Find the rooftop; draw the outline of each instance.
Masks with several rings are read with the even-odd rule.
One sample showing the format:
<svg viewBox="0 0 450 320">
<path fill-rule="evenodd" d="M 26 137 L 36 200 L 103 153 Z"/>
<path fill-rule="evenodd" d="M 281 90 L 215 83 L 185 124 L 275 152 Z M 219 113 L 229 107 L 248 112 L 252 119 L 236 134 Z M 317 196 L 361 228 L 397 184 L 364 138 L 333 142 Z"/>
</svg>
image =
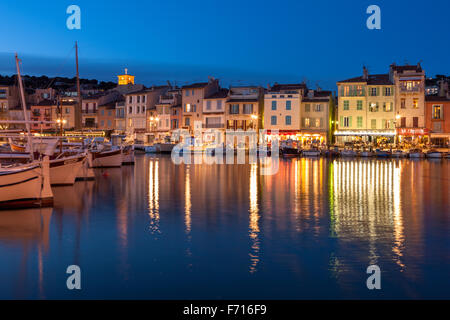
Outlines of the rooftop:
<svg viewBox="0 0 450 320">
<path fill-rule="evenodd" d="M 390 80 L 389 74 L 370 74 L 366 80 L 364 77 L 365 76 L 361 76 L 344 80 L 338 81 L 338 83 L 365 83 L 369 85 L 391 85 L 393 84 Z"/>
<path fill-rule="evenodd" d="M 276 91 L 291 90 L 306 89 L 306 84 L 302 83 L 296 84 L 281 84 L 275 83 L 272 87 L 271 85 L 270 91 Z"/>
<path fill-rule="evenodd" d="M 198 83 L 195 83 L 183 86 L 182 85 L 182 89 L 200 88 L 202 88 L 206 87 L 206 86 L 210 83 L 206 82 L 202 82 Z"/>
<path fill-rule="evenodd" d="M 207 97 L 204 98 L 206 99 L 220 99 L 227 98 L 229 90 L 227 89 L 222 88 L 217 92 L 212 94 Z"/>
</svg>

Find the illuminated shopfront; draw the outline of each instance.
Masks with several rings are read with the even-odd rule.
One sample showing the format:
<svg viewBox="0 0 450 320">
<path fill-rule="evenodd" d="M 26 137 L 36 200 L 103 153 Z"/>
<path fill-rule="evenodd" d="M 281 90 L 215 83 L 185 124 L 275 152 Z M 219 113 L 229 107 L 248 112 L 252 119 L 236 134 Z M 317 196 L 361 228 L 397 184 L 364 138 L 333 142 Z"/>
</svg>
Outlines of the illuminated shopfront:
<svg viewBox="0 0 450 320">
<path fill-rule="evenodd" d="M 325 132 L 309 133 L 303 132 L 300 130 L 278 130 L 279 141 L 289 140 L 298 141 L 302 144 L 300 145 L 317 144 L 323 144 L 327 142 L 327 133 Z M 276 134 L 271 131 L 272 130 L 267 130 L 266 135 L 266 141 L 268 142 L 272 141 L 272 136 Z"/>
<path fill-rule="evenodd" d="M 353 143 L 361 142 L 366 143 L 378 144 L 383 143 L 393 143 L 396 135 L 396 130 L 339 130 L 334 133 L 336 140 L 338 144 Z"/>
</svg>

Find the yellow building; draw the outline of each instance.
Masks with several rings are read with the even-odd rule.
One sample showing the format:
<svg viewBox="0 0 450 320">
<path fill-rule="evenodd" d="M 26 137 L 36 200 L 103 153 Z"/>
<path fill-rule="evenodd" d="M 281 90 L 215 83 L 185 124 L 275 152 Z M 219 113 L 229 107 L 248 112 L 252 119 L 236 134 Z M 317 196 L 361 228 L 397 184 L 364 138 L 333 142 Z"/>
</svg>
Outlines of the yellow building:
<svg viewBox="0 0 450 320">
<path fill-rule="evenodd" d="M 340 143 L 349 142 L 361 139 L 368 142 L 375 142 L 380 139 L 385 139 L 392 140 L 395 135 L 395 109 L 394 84 L 391 80 L 388 74 L 381 74 L 369 75 L 367 69 L 364 67 L 363 76 L 337 82 L 339 94 L 338 111 L 338 129 L 335 133 L 337 142 Z"/>
<path fill-rule="evenodd" d="M 118 85 L 123 85 L 134 84 L 134 79 L 135 77 L 131 75 L 128 75 L 128 69 L 125 69 L 125 74 L 121 75 L 118 75 Z"/>
</svg>

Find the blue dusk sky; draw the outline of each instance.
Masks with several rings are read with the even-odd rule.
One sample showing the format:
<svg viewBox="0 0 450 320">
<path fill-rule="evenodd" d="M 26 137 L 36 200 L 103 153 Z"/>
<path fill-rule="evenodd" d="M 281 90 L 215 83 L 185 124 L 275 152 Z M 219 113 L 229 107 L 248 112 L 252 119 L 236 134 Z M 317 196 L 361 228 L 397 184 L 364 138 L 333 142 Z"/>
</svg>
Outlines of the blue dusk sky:
<svg viewBox="0 0 450 320">
<path fill-rule="evenodd" d="M 147 85 L 164 83 L 169 80 L 181 85 L 189 82 L 205 81 L 208 75 L 219 78 L 224 86 L 248 84 L 265 85 L 275 82 L 283 83 L 307 81 L 308 85 L 335 90 L 335 81 L 361 75 L 363 65 L 367 66 L 370 73 L 386 73 L 392 62 L 416 64 L 420 60 L 428 76 L 450 73 L 450 0 L 421 0 L 321 1 L 281 0 L 277 1 L 231 0 L 147 1 L 56 0 L 52 1 L 1 1 L 0 6 L 2 37 L 0 44 L 0 74 L 11 74 L 15 72 L 13 52 L 18 52 L 23 61 L 24 74 L 74 77 L 74 41 L 79 41 L 80 77 L 116 82 L 116 77 L 126 66 L 136 78 L 136 82 Z M 374 4 L 381 8 L 381 30 L 370 30 L 366 27 L 367 7 Z M 81 8 L 81 30 L 67 30 L 67 6 L 75 4 Z"/>
</svg>

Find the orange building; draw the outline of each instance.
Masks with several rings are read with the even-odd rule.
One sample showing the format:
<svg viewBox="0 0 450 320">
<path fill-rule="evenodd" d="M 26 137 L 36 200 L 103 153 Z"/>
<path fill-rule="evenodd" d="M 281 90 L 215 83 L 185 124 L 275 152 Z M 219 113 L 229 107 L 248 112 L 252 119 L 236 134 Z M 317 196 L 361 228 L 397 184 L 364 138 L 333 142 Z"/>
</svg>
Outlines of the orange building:
<svg viewBox="0 0 450 320">
<path fill-rule="evenodd" d="M 426 102 L 426 127 L 429 129 L 431 142 L 432 144 L 447 147 L 449 147 L 450 139 L 450 99 L 446 97 L 434 96 L 426 96 L 425 100 Z"/>
</svg>

